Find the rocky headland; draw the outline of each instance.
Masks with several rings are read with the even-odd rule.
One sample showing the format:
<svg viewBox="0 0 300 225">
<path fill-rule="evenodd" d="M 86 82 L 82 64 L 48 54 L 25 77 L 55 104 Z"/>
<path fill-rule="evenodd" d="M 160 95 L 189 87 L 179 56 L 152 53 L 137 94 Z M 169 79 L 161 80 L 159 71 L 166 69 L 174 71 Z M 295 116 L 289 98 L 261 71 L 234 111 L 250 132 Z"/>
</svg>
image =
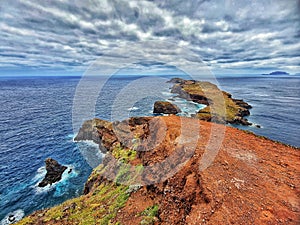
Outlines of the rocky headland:
<svg viewBox="0 0 300 225">
<path fill-rule="evenodd" d="M 250 115 L 250 110 L 252 106 L 240 99 L 236 99 L 232 98 L 231 94 L 220 90 L 216 85 L 206 81 L 186 80 L 179 78 L 172 78 L 169 82 L 174 84 L 171 90 L 172 93 L 178 94 L 178 97 L 201 104 L 208 106 L 196 113 L 196 118 L 207 121 L 212 121 L 218 123 L 225 123 L 245 125 L 253 125 L 245 117 Z"/>
<path fill-rule="evenodd" d="M 300 170 L 300 150 L 238 129 L 193 118 L 188 118 L 171 115 L 167 116 L 131 118 L 124 121 L 110 122 L 99 119 L 88 120 L 84 123 L 75 140 L 92 140 L 98 144 L 101 151 L 106 152 L 103 162 L 93 171 L 85 185 L 84 194 L 77 198 L 71 199 L 55 207 L 38 211 L 20 221 L 18 224 L 164 224 L 285 224 L 300 224 L 300 184 L 299 180 Z M 201 169 L 202 158 L 215 147 L 219 148 L 214 159 L 206 169 Z M 182 126 L 187 126 L 188 132 L 183 131 Z M 215 137 L 220 143 L 218 147 L 216 141 L 211 140 Z M 224 131 L 223 136 L 216 132 Z M 192 143 L 193 137 L 197 137 L 196 141 Z M 213 147 L 208 152 L 207 146 Z M 175 168 L 175 173 L 171 172 Z"/>
</svg>

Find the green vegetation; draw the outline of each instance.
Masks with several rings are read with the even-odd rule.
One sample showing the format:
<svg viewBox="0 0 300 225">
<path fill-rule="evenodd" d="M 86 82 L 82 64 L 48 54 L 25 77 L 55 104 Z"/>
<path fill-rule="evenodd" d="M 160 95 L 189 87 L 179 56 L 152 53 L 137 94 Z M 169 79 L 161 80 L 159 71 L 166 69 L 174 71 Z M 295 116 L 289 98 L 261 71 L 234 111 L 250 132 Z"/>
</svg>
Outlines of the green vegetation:
<svg viewBox="0 0 300 225">
<path fill-rule="evenodd" d="M 112 154 L 115 158 L 116 159 L 122 161 L 124 163 L 128 163 L 136 158 L 136 151 L 131 149 L 126 149 L 121 147 L 120 144 L 118 144 L 113 148 L 112 153 Z"/>
<path fill-rule="evenodd" d="M 32 218 L 28 217 L 25 218 L 21 220 L 21 221 L 16 224 L 20 225 L 29 225 L 34 223 L 34 220 Z"/>
<path fill-rule="evenodd" d="M 127 191 L 128 187 L 123 185 L 116 185 L 112 183 L 102 183 L 93 193 L 69 200 L 61 205 L 48 209 L 45 213 L 40 219 L 45 224 L 53 222 L 58 222 L 64 224 L 78 224 L 82 225 L 99 224 L 112 224 L 112 221 L 115 217 L 119 209 L 123 207 L 127 201 L 129 195 Z M 20 225 L 30 224 L 34 221 L 31 217 L 27 217 L 18 223 Z"/>
<path fill-rule="evenodd" d="M 191 94 L 206 95 L 212 92 L 220 91 L 217 86 L 209 82 L 199 82 L 195 83 L 189 84 L 184 84 L 183 86 L 183 90 L 188 93 Z"/>
<path fill-rule="evenodd" d="M 128 164 L 120 163 L 118 173 L 116 176 L 115 181 L 118 184 L 124 184 L 132 186 L 133 185 L 139 184 L 140 182 L 141 175 L 144 169 L 143 165 L 141 164 L 134 166 L 130 164 Z"/>
<path fill-rule="evenodd" d="M 199 111 L 197 115 L 198 118 L 205 120 L 210 117 L 215 116 L 216 119 L 220 121 L 225 121 L 225 120 L 229 121 L 233 121 L 234 119 L 239 113 L 240 108 L 232 99 L 227 97 L 227 95 L 223 94 L 223 98 L 219 99 L 215 98 L 211 106 L 205 108 Z"/>
<path fill-rule="evenodd" d="M 143 217 L 140 224 L 143 225 L 149 225 L 154 224 L 154 223 L 157 219 L 158 212 L 159 208 L 158 205 L 154 205 L 152 206 L 151 206 L 146 209 L 142 212 L 141 211 L 140 216 L 142 216 Z"/>
<path fill-rule="evenodd" d="M 119 170 L 117 175 L 115 179 L 115 181 L 117 184 L 126 183 L 130 180 L 131 176 L 130 172 L 131 166 L 130 164 L 124 164 L 122 163 L 119 168 Z"/>
</svg>

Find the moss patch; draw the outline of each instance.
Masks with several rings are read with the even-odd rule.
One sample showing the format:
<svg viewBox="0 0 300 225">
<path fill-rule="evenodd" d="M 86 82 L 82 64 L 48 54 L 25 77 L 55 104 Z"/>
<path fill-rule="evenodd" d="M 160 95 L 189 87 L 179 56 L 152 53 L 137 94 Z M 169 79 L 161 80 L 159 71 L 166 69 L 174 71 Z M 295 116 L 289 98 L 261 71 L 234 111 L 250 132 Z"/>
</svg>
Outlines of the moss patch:
<svg viewBox="0 0 300 225">
<path fill-rule="evenodd" d="M 112 154 L 115 158 L 116 159 L 121 161 L 125 163 L 127 163 L 135 159 L 136 157 L 136 151 L 131 149 L 122 148 L 119 143 L 113 148 L 112 153 Z"/>
<path fill-rule="evenodd" d="M 223 98 L 219 99 L 218 98 L 214 99 L 214 100 L 209 107 L 206 107 L 201 110 L 197 113 L 197 118 L 205 120 L 210 120 L 213 115 L 217 121 L 230 121 L 228 122 L 234 121 L 234 118 L 239 114 L 240 108 L 232 99 L 227 97 L 227 95 L 223 94 Z"/>
<path fill-rule="evenodd" d="M 140 223 L 142 225 L 149 225 L 153 224 L 157 221 L 157 217 L 159 208 L 158 205 L 155 205 L 151 206 L 146 209 L 142 212 L 141 211 L 140 216 L 142 216 L 142 219 Z"/>
<path fill-rule="evenodd" d="M 127 191 L 128 187 L 123 185 L 118 185 L 111 183 L 103 183 L 99 186 L 98 186 L 94 192 L 87 195 L 82 196 L 78 198 L 72 199 L 58 206 L 48 209 L 43 216 L 39 218 L 35 215 L 26 218 L 22 220 L 17 224 L 21 225 L 30 224 L 36 223 L 38 221 L 47 224 L 59 223 L 64 224 L 79 224 L 83 225 L 100 224 L 112 224 L 112 221 L 115 217 L 119 209 L 124 206 L 130 194 Z"/>
<path fill-rule="evenodd" d="M 21 225 L 29 225 L 34 223 L 34 220 L 32 218 L 28 217 L 27 217 L 23 219 L 16 224 Z"/>
</svg>

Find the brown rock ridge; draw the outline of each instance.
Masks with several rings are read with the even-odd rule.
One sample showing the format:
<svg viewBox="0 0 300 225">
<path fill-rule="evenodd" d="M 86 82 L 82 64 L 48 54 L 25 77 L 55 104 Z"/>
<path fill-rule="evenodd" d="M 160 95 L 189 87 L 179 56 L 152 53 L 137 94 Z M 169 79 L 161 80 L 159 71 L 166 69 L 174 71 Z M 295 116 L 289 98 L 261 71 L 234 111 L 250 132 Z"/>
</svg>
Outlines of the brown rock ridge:
<svg viewBox="0 0 300 225">
<path fill-rule="evenodd" d="M 86 121 L 78 133 L 77 140 L 88 139 L 95 140 L 108 152 L 102 164 L 95 168 L 85 186 L 85 195 L 53 208 L 39 211 L 24 219 L 18 224 L 167 224 L 288 224 L 300 224 L 300 184 L 299 180 L 300 172 L 300 153 L 299 149 L 276 142 L 234 128 L 199 120 L 195 118 L 186 118 L 175 116 L 160 117 L 131 118 L 125 121 L 112 123 L 97 119 Z M 217 142 L 211 142 L 210 138 L 218 135 L 211 130 L 221 131 L 225 130 L 224 137 L 221 141 L 220 148 L 210 166 L 203 170 L 199 169 L 202 157 L 207 153 L 207 145 L 214 146 Z M 165 179 L 161 178 L 178 165 L 176 172 Z M 182 137 L 182 130 L 181 123 L 189 128 L 189 132 Z M 149 171 L 146 167 L 158 165 L 164 165 L 157 170 Z M 131 176 L 131 170 L 127 165 L 135 166 L 136 176 Z M 188 142 L 194 135 L 199 137 L 196 143 Z M 199 129 L 194 128 L 193 124 L 199 124 Z M 194 144 L 196 148 L 188 150 Z"/>
<path fill-rule="evenodd" d="M 248 110 L 252 108 L 252 106 L 242 100 L 232 98 L 231 94 L 221 90 L 215 85 L 209 82 L 190 80 L 186 80 L 179 78 L 172 78 L 169 82 L 174 84 L 171 90 L 172 93 L 177 93 L 179 97 L 201 104 L 208 105 L 205 108 L 200 110 L 196 115 L 196 117 L 202 120 L 215 122 L 220 123 L 226 123 L 246 125 L 253 125 L 244 117 L 250 115 L 250 111 Z"/>
</svg>

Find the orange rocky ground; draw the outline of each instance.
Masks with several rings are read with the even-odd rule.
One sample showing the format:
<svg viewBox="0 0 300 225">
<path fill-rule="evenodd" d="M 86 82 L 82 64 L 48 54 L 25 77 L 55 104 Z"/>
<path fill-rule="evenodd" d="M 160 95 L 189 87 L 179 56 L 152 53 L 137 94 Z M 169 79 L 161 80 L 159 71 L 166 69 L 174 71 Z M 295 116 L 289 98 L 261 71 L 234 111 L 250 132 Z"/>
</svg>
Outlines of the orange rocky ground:
<svg viewBox="0 0 300 225">
<path fill-rule="evenodd" d="M 93 139 L 100 144 L 102 150 L 106 149 L 108 153 L 102 165 L 94 170 L 86 184 L 85 194 L 79 199 L 70 200 L 62 205 L 37 212 L 20 222 L 22 224 L 196 224 L 300 224 L 300 149 L 289 146 L 234 128 L 203 121 L 193 118 L 186 118 L 175 116 L 134 118 L 123 122 L 114 124 L 95 119 L 85 123 L 78 136 L 78 140 L 87 139 Z M 115 188 L 129 185 L 126 196 L 120 204 L 112 206 L 111 200 L 122 195 L 118 194 L 112 195 L 108 198 L 89 203 L 99 192 L 103 195 L 109 191 L 102 191 L 107 186 Z M 120 161 L 144 168 L 138 172 L 134 169 L 122 170 L 120 164 L 116 163 Z M 106 220 L 102 219 L 109 213 L 114 213 Z M 136 176 L 131 176 L 130 172 L 135 171 Z M 86 207 L 92 209 L 88 215 Z"/>
</svg>

